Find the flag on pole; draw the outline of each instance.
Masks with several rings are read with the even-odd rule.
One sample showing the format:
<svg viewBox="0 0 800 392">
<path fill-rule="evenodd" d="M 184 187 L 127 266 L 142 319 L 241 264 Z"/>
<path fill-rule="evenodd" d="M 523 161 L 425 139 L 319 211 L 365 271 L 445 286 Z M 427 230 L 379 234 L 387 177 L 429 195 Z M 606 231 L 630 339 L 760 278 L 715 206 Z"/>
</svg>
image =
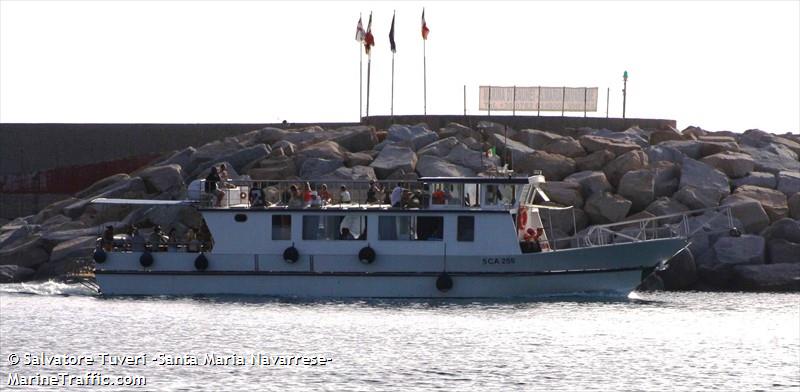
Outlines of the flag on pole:
<svg viewBox="0 0 800 392">
<path fill-rule="evenodd" d="M 371 47 L 375 45 L 373 33 L 372 35 L 371 31 L 372 17 L 372 13 L 370 13 L 370 17 L 368 23 L 368 25 L 364 40 L 365 50 L 366 54 L 370 55 Z"/>
<path fill-rule="evenodd" d="M 422 20 L 421 19 L 422 28 L 421 26 L 422 38 L 426 41 L 429 33 L 429 29 L 427 26 L 425 18 L 425 11 L 423 7 Z"/>
<path fill-rule="evenodd" d="M 396 51 L 396 46 L 394 38 L 395 24 L 395 16 L 393 13 L 393 18 L 392 20 L 391 27 L 389 35 L 389 38 L 391 50 L 394 54 Z"/>
<path fill-rule="evenodd" d="M 486 153 L 487 158 L 488 157 L 492 157 L 497 155 L 496 153 L 496 149 L 495 147 L 491 147 Z"/>
<path fill-rule="evenodd" d="M 365 32 L 363 28 L 361 16 L 360 16 L 358 21 L 356 33 L 355 38 L 355 40 L 359 42 L 363 42 L 365 38 Z"/>
</svg>

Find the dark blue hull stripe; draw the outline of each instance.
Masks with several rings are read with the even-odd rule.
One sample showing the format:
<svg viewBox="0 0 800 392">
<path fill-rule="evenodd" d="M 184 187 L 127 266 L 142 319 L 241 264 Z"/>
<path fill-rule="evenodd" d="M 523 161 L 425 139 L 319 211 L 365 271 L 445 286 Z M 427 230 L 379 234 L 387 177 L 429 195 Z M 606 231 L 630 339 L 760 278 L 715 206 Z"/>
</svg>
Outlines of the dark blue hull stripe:
<svg viewBox="0 0 800 392">
<path fill-rule="evenodd" d="M 125 270 L 114 271 L 106 270 L 96 270 L 95 275 L 131 275 L 154 276 L 273 276 L 333 277 L 438 277 L 442 272 L 322 272 L 300 271 L 159 271 Z M 602 269 L 567 270 L 520 272 L 464 272 L 448 271 L 447 275 L 462 277 L 486 277 L 507 276 L 511 277 L 534 276 L 542 276 L 590 274 L 640 271 L 649 267 L 630 267 L 626 268 Z"/>
</svg>

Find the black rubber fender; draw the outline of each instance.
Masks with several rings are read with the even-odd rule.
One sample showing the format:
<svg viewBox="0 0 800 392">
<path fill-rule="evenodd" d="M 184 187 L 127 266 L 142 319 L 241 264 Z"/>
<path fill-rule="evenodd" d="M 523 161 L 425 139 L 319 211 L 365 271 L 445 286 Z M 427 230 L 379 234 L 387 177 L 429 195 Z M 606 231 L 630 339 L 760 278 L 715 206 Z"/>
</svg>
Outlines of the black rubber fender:
<svg viewBox="0 0 800 392">
<path fill-rule="evenodd" d="M 283 252 L 283 259 L 288 263 L 296 263 L 299 258 L 299 253 L 297 249 L 293 246 L 292 246 L 288 248 Z"/>
<path fill-rule="evenodd" d="M 205 255 L 202 253 L 198 255 L 194 262 L 194 264 L 195 268 L 199 271 L 204 271 L 208 268 L 209 264 L 209 262 Z"/>
<path fill-rule="evenodd" d="M 93 258 L 96 263 L 101 264 L 105 262 L 107 258 L 107 254 L 102 248 L 98 248 L 94 250 L 93 254 Z"/>
<path fill-rule="evenodd" d="M 437 277 L 436 284 L 437 289 L 442 292 L 446 292 L 453 288 L 454 283 L 453 280 L 447 273 L 443 272 Z"/>
<path fill-rule="evenodd" d="M 145 251 L 140 257 L 139 261 L 141 266 L 146 268 L 152 266 L 154 262 L 154 259 L 152 255 L 149 251 Z"/>
<path fill-rule="evenodd" d="M 735 227 L 731 229 L 729 233 L 731 237 L 740 237 L 742 234 L 738 228 Z"/>
<path fill-rule="evenodd" d="M 363 263 L 366 264 L 370 264 L 374 262 L 376 257 L 376 253 L 373 248 L 369 247 L 371 246 L 366 246 L 359 251 L 358 256 L 359 260 Z"/>
</svg>

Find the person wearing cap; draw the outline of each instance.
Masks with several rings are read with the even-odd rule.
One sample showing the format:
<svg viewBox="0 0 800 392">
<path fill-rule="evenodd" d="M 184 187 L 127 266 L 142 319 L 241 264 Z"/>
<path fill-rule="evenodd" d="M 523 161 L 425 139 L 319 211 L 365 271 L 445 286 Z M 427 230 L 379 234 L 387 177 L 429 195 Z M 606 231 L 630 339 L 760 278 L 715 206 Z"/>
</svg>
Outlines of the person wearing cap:
<svg viewBox="0 0 800 392">
<path fill-rule="evenodd" d="M 320 208 L 322 205 L 322 201 L 319 196 L 317 191 L 312 191 L 311 194 L 311 199 L 309 205 L 313 208 Z"/>
<path fill-rule="evenodd" d="M 345 185 L 341 185 L 340 190 L 340 203 L 343 204 L 348 204 L 352 202 L 351 195 L 346 186 Z"/>
</svg>

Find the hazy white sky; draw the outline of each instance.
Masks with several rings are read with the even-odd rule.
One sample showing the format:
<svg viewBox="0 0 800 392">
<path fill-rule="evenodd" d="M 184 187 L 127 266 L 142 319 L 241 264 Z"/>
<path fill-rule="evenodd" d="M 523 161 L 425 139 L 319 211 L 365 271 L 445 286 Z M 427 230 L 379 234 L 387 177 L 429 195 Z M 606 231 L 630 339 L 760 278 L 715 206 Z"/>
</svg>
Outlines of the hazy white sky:
<svg viewBox="0 0 800 392">
<path fill-rule="evenodd" d="M 420 32 L 420 16 L 424 5 L 430 33 L 427 45 L 428 114 L 462 114 L 464 84 L 467 88 L 467 112 L 478 115 L 478 85 L 599 87 L 598 116 L 605 116 L 606 88 L 611 88 L 610 116 L 622 116 L 622 71 L 629 70 L 627 117 L 676 119 L 680 128 L 694 124 L 710 130 L 743 131 L 752 127 L 774 132 L 800 132 L 800 1 L 555 2 L 497 2 L 479 1 L 403 2 L 153 1 L 0 1 L 0 122 L 269 122 L 358 121 L 360 47 L 354 39 L 357 20 L 362 13 L 365 27 L 371 10 L 376 43 L 372 58 L 370 115 L 390 113 L 391 56 L 388 35 L 393 9 L 396 13 L 395 114 L 421 114 L 423 110 L 423 43 Z M 364 55 L 364 79 L 368 61 Z"/>
</svg>

